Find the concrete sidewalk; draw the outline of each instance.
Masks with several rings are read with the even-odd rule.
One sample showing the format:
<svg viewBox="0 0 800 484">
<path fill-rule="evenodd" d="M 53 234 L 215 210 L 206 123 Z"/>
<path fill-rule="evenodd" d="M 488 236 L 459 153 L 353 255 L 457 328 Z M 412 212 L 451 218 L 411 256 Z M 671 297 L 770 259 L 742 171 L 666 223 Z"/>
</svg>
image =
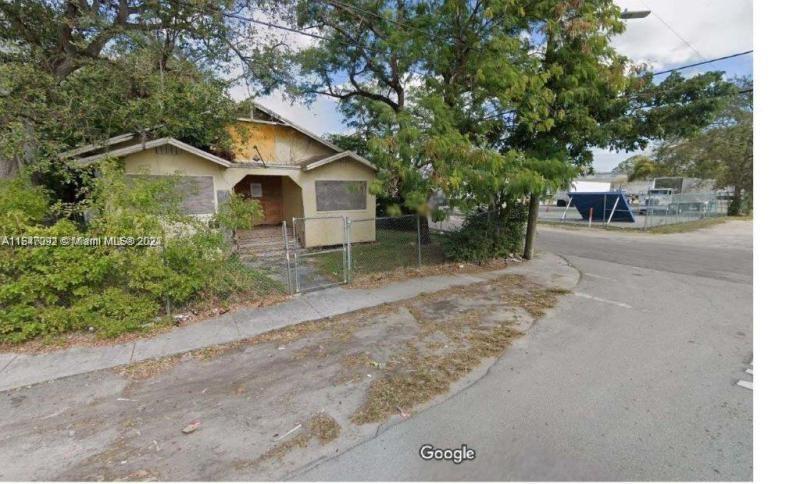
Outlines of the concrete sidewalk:
<svg viewBox="0 0 800 484">
<path fill-rule="evenodd" d="M 572 271 L 565 271 L 566 261 L 550 253 L 540 253 L 532 260 L 500 270 L 473 274 L 438 276 L 411 279 L 373 289 L 349 289 L 341 287 L 300 295 L 286 302 L 271 307 L 240 310 L 175 330 L 152 338 L 124 344 L 101 347 L 75 348 L 43 354 L 0 353 L 0 391 L 31 385 L 65 377 L 161 357 L 173 355 L 214 345 L 232 342 L 298 323 L 335 316 L 357 310 L 410 298 L 421 294 L 493 279 L 499 275 L 513 273 L 524 274 L 536 282 L 544 285 L 571 289 L 577 281 L 567 276 Z"/>
</svg>

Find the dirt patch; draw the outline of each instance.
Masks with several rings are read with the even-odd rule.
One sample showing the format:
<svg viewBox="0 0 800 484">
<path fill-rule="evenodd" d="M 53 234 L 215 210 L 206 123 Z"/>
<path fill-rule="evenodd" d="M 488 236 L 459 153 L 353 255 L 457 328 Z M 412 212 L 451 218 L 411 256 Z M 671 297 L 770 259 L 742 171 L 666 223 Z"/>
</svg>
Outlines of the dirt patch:
<svg viewBox="0 0 800 484">
<path fill-rule="evenodd" d="M 369 369 L 380 366 L 380 363 L 373 360 L 368 352 L 363 351 L 347 354 L 339 360 L 340 369 L 334 381 L 338 385 L 359 381 L 365 378 Z"/>
<path fill-rule="evenodd" d="M 117 373 L 131 380 L 138 381 L 145 380 L 151 378 L 175 367 L 181 362 L 183 355 L 174 355 L 166 357 L 146 360 L 117 368 Z"/>
<path fill-rule="evenodd" d="M 362 289 L 380 287 L 392 283 L 414 278 L 441 275 L 466 274 L 498 270 L 517 264 L 522 261 L 517 259 L 496 259 L 479 264 L 469 263 L 449 263 L 425 266 L 417 268 L 399 268 L 391 271 L 361 274 L 356 275 L 349 287 Z"/>
<path fill-rule="evenodd" d="M 340 435 L 341 427 L 335 419 L 324 413 L 321 413 L 314 416 L 308 421 L 306 426 L 310 434 L 317 438 L 321 444 L 326 444 L 336 439 Z"/>
<path fill-rule="evenodd" d="M 338 438 L 341 432 L 341 427 L 337 421 L 325 413 L 318 413 L 299 425 L 294 432 L 268 450 L 256 459 L 245 461 L 239 461 L 236 465 L 237 469 L 243 470 L 257 466 L 265 461 L 281 460 L 293 450 L 300 448 L 307 448 L 314 438 L 321 445 L 327 444 Z"/>
<path fill-rule="evenodd" d="M 379 422 L 394 414 L 409 412 L 415 407 L 447 392 L 452 384 L 480 365 L 485 358 L 498 356 L 517 338 L 525 334 L 516 325 L 515 318 L 492 320 L 492 316 L 501 313 L 500 305 L 523 308 L 534 318 L 538 318 L 557 303 L 557 296 L 569 291 L 539 287 L 520 275 L 504 275 L 490 282 L 464 286 L 428 294 L 406 303 L 407 308 L 421 326 L 418 341 L 407 344 L 405 349 L 391 357 L 382 375 L 370 385 L 363 403 L 350 418 L 356 424 Z M 478 301 L 475 307 L 464 307 L 466 301 Z M 495 302 L 481 301 L 488 295 Z M 461 301 L 460 305 L 453 301 Z"/>
<path fill-rule="evenodd" d="M 501 326 L 488 330 L 480 330 L 468 333 L 464 338 L 469 344 L 456 350 L 440 354 L 426 354 L 414 345 L 410 345 L 405 351 L 395 357 L 388 367 L 385 374 L 370 385 L 364 402 L 350 419 L 357 424 L 379 422 L 394 414 L 410 412 L 414 407 L 448 391 L 451 383 L 464 376 L 480 364 L 483 359 L 490 356 L 496 356 L 503 352 L 513 340 L 521 336 L 522 332 L 509 327 Z"/>
</svg>

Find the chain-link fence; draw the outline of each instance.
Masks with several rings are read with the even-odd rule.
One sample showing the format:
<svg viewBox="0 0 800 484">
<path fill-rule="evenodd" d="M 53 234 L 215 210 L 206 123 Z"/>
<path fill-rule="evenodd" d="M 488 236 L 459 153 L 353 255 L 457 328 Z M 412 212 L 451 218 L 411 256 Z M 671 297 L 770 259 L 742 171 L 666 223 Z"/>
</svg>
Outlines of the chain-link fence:
<svg viewBox="0 0 800 484">
<path fill-rule="evenodd" d="M 351 220 L 351 233 L 366 232 L 374 227 L 374 240 L 351 243 L 351 268 L 354 275 L 389 271 L 400 268 L 411 267 L 417 267 L 421 264 L 420 251 L 420 224 L 421 218 L 415 215 L 408 215 L 395 217 L 381 217 Z"/>
<path fill-rule="evenodd" d="M 295 292 L 305 292 L 347 283 L 349 279 L 348 270 L 348 244 L 350 235 L 348 227 L 348 220 L 344 217 L 322 217 L 293 218 L 291 232 L 292 240 L 287 243 L 289 275 L 289 283 Z"/>
<path fill-rule="evenodd" d="M 727 214 L 730 197 L 725 194 L 712 192 L 675 194 L 646 192 L 642 193 L 622 193 L 620 194 L 597 194 L 603 197 L 602 206 L 598 202 L 596 210 L 582 212 L 569 201 L 566 207 L 551 205 L 540 205 L 539 220 L 548 223 L 570 224 L 588 226 L 623 228 L 646 230 L 652 228 L 665 225 L 684 223 L 711 217 L 719 217 Z M 626 204 L 616 203 L 616 209 L 612 208 L 620 195 L 624 196 Z M 619 215 L 630 215 L 624 217 Z"/>
<path fill-rule="evenodd" d="M 390 217 L 351 219 L 344 217 L 320 217 L 296 218 L 281 227 L 260 227 L 238 233 L 241 257 L 248 257 L 249 265 L 268 271 L 275 280 L 284 282 L 288 292 L 297 293 L 348 283 L 355 277 L 407 268 L 417 268 L 445 263 L 449 259 L 482 261 L 496 257 L 495 245 L 497 240 L 508 240 L 509 233 L 521 242 L 522 227 L 510 233 L 500 211 L 482 211 L 466 216 L 458 212 L 452 212 L 442 220 L 434 222 L 415 214 Z M 471 246 L 477 247 L 480 252 L 472 252 Z"/>
</svg>

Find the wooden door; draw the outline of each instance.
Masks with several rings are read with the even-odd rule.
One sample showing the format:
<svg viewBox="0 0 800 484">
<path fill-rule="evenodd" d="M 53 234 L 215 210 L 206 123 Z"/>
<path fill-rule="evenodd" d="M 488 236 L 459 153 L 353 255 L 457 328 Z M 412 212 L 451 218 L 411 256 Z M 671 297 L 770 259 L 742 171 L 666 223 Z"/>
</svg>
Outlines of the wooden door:
<svg viewBox="0 0 800 484">
<path fill-rule="evenodd" d="M 283 221 L 282 204 L 281 178 L 276 176 L 247 176 L 235 186 L 235 191 L 243 195 L 247 198 L 258 200 L 262 207 L 262 218 L 255 224 L 264 225 L 280 224 Z"/>
</svg>

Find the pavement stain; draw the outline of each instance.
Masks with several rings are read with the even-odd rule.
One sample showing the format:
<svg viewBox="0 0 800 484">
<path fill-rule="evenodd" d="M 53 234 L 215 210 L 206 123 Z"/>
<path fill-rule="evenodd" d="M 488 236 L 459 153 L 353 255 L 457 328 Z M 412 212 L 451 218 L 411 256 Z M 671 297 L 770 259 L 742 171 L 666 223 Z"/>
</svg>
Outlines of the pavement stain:
<svg viewBox="0 0 800 484">
<path fill-rule="evenodd" d="M 121 380 L 123 390 L 116 393 L 98 392 L 89 404 L 77 406 L 54 421 L 34 419 L 36 429 L 16 440 L 0 439 L 0 451 L 32 445 L 50 445 L 49 439 L 72 439 L 86 450 L 58 461 L 46 476 L 57 479 L 157 479 L 179 480 L 237 478 L 277 479 L 309 462 L 373 436 L 379 424 L 396 415 L 406 418 L 436 397 L 448 394 L 454 383 L 501 353 L 548 308 L 554 305 L 560 292 L 541 287 L 519 275 L 504 275 L 493 280 L 444 290 L 339 316 L 302 323 L 240 341 L 74 377 L 22 390 L 27 398 L 14 400 L 18 417 L 35 401 L 57 399 L 60 393 L 90 392 L 97 386 Z M 92 431 L 78 435 L 52 434 L 56 425 L 91 425 Z M 200 422 L 197 430 L 186 436 L 180 429 L 194 421 Z M 276 443 L 275 438 L 294 428 L 300 421 L 301 429 Z M 106 435 L 117 435 L 110 441 L 99 440 Z"/>
</svg>

